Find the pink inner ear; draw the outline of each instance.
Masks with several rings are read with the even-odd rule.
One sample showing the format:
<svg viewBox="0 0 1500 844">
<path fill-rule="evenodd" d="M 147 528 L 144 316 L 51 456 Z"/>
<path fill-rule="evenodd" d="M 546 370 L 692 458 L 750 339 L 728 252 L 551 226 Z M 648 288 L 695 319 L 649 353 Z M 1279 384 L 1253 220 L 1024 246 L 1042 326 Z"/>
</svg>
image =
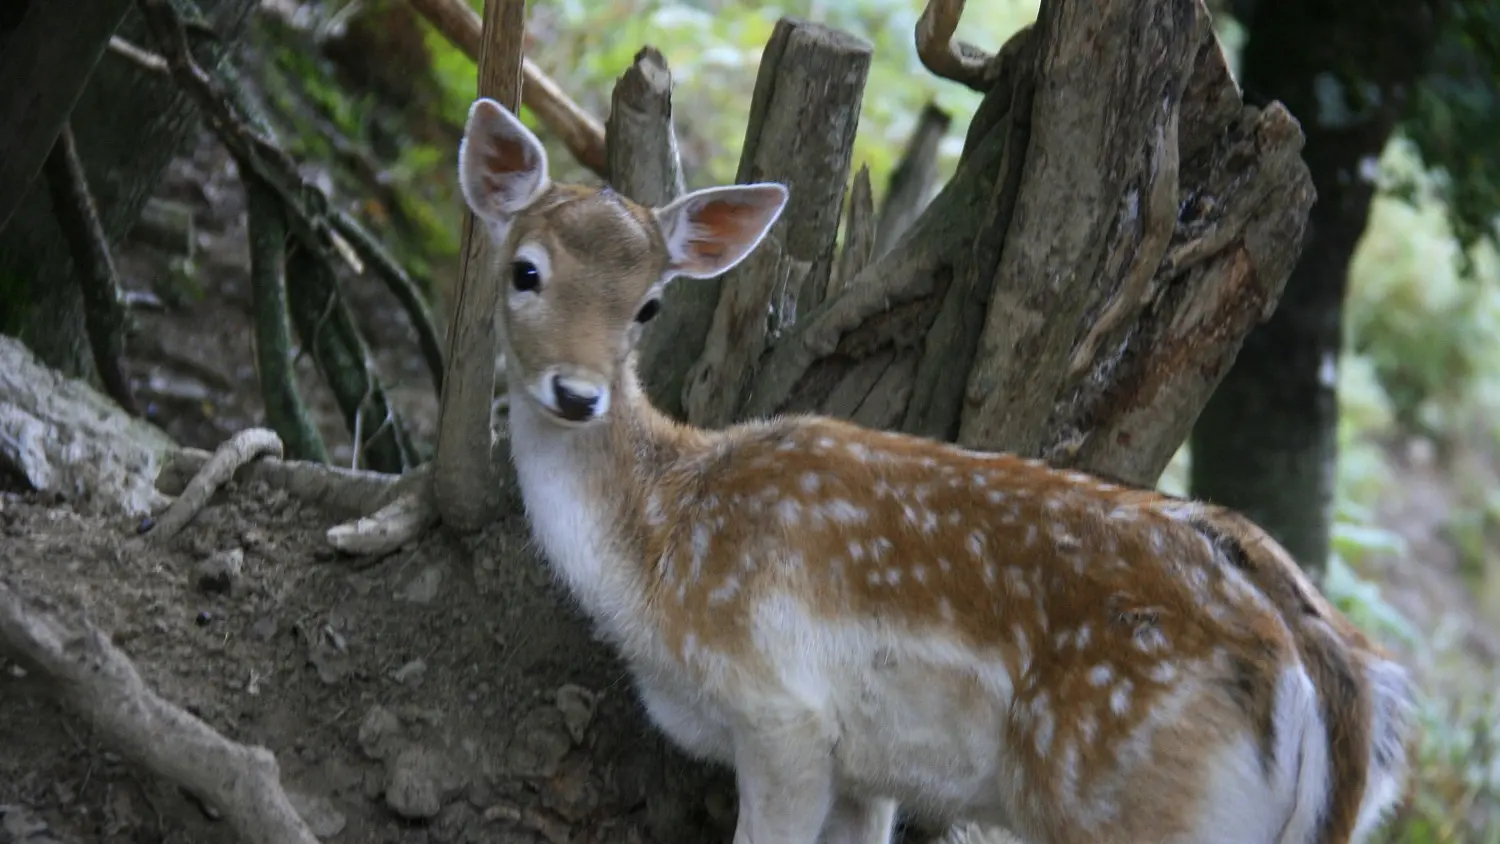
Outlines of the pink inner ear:
<svg viewBox="0 0 1500 844">
<path fill-rule="evenodd" d="M 526 169 L 528 164 L 526 146 L 517 139 L 505 137 L 491 137 L 485 148 L 483 163 L 486 175 L 485 182 L 487 189 L 499 190 L 501 179 Z"/>
<path fill-rule="evenodd" d="M 689 240 L 694 253 L 707 258 L 717 259 L 723 256 L 729 244 L 743 238 L 748 219 L 758 215 L 760 209 L 751 204 L 736 203 L 721 199 L 705 202 L 691 217 L 695 230 L 702 235 Z"/>
</svg>

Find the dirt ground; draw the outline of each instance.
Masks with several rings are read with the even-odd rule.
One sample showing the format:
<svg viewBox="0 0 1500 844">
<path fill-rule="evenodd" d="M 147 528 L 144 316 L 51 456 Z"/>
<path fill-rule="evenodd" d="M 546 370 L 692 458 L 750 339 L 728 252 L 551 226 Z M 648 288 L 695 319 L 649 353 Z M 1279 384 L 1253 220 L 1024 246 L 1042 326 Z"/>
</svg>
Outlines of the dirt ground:
<svg viewBox="0 0 1500 844">
<path fill-rule="evenodd" d="M 163 551 L 132 550 L 135 522 L 85 517 L 0 477 L 0 573 L 27 590 L 78 602 L 134 661 L 150 685 L 235 740 L 267 746 L 277 754 L 284 782 L 319 835 L 336 842 L 563 842 L 579 823 L 594 830 L 582 840 L 630 841 L 635 836 L 607 819 L 649 816 L 648 797 L 633 790 L 631 772 L 589 770 L 598 742 L 655 741 L 654 736 L 612 736 L 603 724 L 630 723 L 634 700 L 622 671 L 600 660 L 581 620 L 529 619 L 536 606 L 510 600 L 519 577 L 544 590 L 553 588 L 515 521 L 473 539 L 437 534 L 364 567 L 332 555 L 322 536 L 336 518 L 259 484 L 232 484 Z M 161 192 L 199 209 L 201 298 L 140 316 L 142 332 L 131 344 L 131 372 L 151 417 L 181 443 L 211 449 L 233 433 L 262 422 L 254 375 L 241 196 L 215 145 L 206 137 L 174 166 Z M 118 757 L 89 727 L 54 703 L 37 677 L 0 660 L 0 842 L 210 842 L 234 840 L 229 828 L 198 800 Z M 419 439 L 430 443 L 436 404 L 411 331 L 391 298 L 376 288 L 351 290 L 393 394 Z M 1454 580 L 1451 554 L 1434 532 L 1443 511 L 1428 498 L 1389 502 L 1387 516 L 1434 563 L 1423 575 L 1392 570 L 1408 612 L 1465 611 L 1465 589 Z M 168 257 L 140 244 L 125 244 L 119 262 L 132 291 L 159 289 Z M 302 380 L 337 460 L 348 464 L 348 440 L 328 395 L 304 361 Z M 1491 665 L 1500 651 L 1492 632 L 1471 618 L 1472 638 L 1464 647 L 1476 661 Z M 602 687 L 553 682 L 538 694 L 535 677 L 618 678 Z"/>
</svg>

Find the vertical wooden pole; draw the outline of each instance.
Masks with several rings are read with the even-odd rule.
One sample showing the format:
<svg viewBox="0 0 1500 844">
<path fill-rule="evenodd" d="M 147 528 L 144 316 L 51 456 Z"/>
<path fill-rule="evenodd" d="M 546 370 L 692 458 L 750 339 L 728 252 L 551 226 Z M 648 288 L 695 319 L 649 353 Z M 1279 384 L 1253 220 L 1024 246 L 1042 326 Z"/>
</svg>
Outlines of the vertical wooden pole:
<svg viewBox="0 0 1500 844">
<path fill-rule="evenodd" d="M 491 245 L 471 212 L 466 212 L 462 241 L 463 267 L 456 303 L 447 338 L 446 370 L 441 398 L 434 480 L 435 503 L 444 523 L 457 531 L 480 530 L 497 515 L 500 500 L 499 473 L 491 461 L 492 439 L 490 425 L 495 376 L 497 283 L 491 264 Z M 525 0 L 487 0 L 484 10 L 481 50 L 478 65 L 478 95 L 495 99 L 513 111 L 520 111 L 525 13 Z"/>
</svg>

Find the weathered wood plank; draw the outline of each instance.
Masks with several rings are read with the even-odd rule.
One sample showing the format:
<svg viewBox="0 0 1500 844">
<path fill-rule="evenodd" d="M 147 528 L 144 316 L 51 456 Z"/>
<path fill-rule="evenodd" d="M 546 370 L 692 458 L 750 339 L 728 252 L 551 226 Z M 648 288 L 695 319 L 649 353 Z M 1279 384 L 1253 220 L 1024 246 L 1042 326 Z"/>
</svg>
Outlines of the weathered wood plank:
<svg viewBox="0 0 1500 844">
<path fill-rule="evenodd" d="M 716 284 L 718 298 L 706 344 L 688 376 L 684 400 L 688 419 L 698 425 L 720 426 L 738 417 L 760 356 L 776 337 L 797 321 L 798 304 L 808 290 L 821 292 L 833 267 L 838 226 L 851 165 L 852 149 L 873 48 L 864 40 L 821 25 L 785 18 L 780 19 L 765 51 L 755 87 L 737 179 L 741 182 L 778 181 L 788 186 L 790 195 L 786 209 L 758 250 Z"/>
</svg>

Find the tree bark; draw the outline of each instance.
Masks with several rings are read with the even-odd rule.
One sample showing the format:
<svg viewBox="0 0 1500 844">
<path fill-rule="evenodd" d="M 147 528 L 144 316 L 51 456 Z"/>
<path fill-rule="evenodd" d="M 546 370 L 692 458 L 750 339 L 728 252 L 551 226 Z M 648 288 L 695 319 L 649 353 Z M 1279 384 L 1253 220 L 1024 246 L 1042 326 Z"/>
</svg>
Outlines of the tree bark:
<svg viewBox="0 0 1500 844">
<path fill-rule="evenodd" d="M 491 405 L 495 387 L 497 340 L 495 311 L 501 300 L 492 263 L 492 244 L 472 212 L 466 210 L 461 251 L 463 258 L 461 278 L 447 339 L 446 367 L 440 399 L 440 419 L 436 454 L 434 458 L 436 502 L 446 524 L 457 530 L 475 531 L 494 518 L 498 508 L 496 471 L 486 459 L 493 443 Z M 520 109 L 525 21 L 525 0 L 486 0 L 479 65 L 478 95 L 493 98 L 515 112 Z"/>
<path fill-rule="evenodd" d="M 653 207 L 664 206 L 684 194 L 685 188 L 672 111 L 672 74 L 664 56 L 652 46 L 637 52 L 633 63 L 615 84 L 606 129 L 608 166 L 612 187 L 637 202 Z M 661 314 L 647 326 L 641 341 L 639 357 L 646 390 L 654 404 L 669 414 L 680 415 L 684 379 L 697 351 L 682 341 L 682 332 L 694 326 L 707 326 L 716 300 L 710 287 L 693 284 L 668 285 Z"/>
<path fill-rule="evenodd" d="M 1305 249 L 1280 305 L 1267 323 L 1252 332 L 1230 373 L 1204 409 L 1191 436 L 1191 494 L 1235 508 L 1260 524 L 1309 570 L 1321 572 L 1329 552 L 1337 450 L 1337 376 L 1349 260 L 1365 229 L 1375 185 L 1363 174 L 1369 161 L 1379 156 L 1434 48 L 1444 0 L 1403 0 L 1372 4 L 1340 0 L 1259 0 L 1250 6 L 1249 37 L 1243 58 L 1243 82 L 1248 95 L 1282 101 L 1301 120 L 1306 138 L 1305 156 L 1319 197 L 1309 220 Z"/>
<path fill-rule="evenodd" d="M 77 148 L 107 236 L 112 247 L 125 235 L 158 183 L 163 170 L 196 124 L 198 112 L 170 80 L 144 71 L 113 55 L 105 55 L 78 95 L 71 113 Z M 47 364 L 74 376 L 94 376 L 85 330 L 83 301 L 76 285 L 71 283 L 72 259 L 44 185 L 35 180 L 0 235 L 0 332 L 19 337 Z M 237 42 L 255 2 L 251 0 L 202 0 L 199 7 L 218 38 L 201 41 L 196 53 L 203 63 L 213 65 Z M 116 33 L 135 44 L 145 44 L 145 27 L 138 11 L 131 8 Z M 79 24 L 72 12 L 48 38 L 64 38 Z M 32 8 L 67 5 L 31 0 Z"/>
</svg>

